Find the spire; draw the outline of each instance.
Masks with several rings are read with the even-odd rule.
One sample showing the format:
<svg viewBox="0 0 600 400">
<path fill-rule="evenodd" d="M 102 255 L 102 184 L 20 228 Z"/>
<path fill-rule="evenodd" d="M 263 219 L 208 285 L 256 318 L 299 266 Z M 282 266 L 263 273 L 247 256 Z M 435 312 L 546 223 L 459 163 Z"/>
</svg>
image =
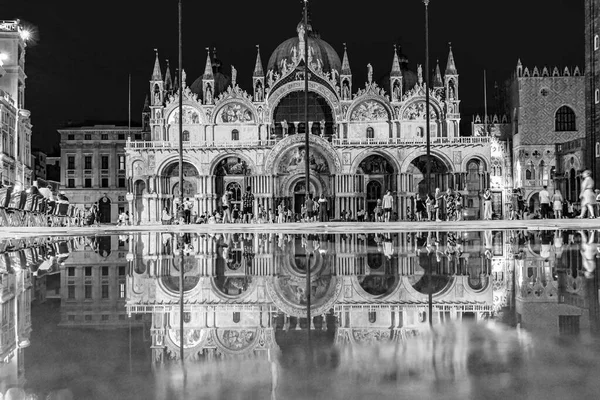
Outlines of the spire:
<svg viewBox="0 0 600 400">
<path fill-rule="evenodd" d="M 348 59 L 346 43 L 343 43 L 344 47 L 344 53 L 343 57 L 342 66 L 341 75 L 351 75 L 351 71 Z"/>
<path fill-rule="evenodd" d="M 399 62 L 396 45 L 394 45 L 394 54 L 392 68 L 390 75 L 392 77 L 400 76 L 402 75 Z"/>
<path fill-rule="evenodd" d="M 149 112 L 150 112 L 149 102 L 149 98 L 147 93 L 146 95 L 143 110 L 144 113 Z"/>
<path fill-rule="evenodd" d="M 167 64 L 164 81 L 165 83 L 165 89 L 167 90 L 171 90 L 173 85 L 170 69 L 169 61 L 167 58 L 166 62 Z"/>
<path fill-rule="evenodd" d="M 449 53 L 448 60 L 446 68 L 445 75 L 458 75 L 458 74 L 455 63 L 453 54 L 452 49 L 451 43 L 449 43 Z"/>
<path fill-rule="evenodd" d="M 207 57 L 206 61 L 205 70 L 202 79 L 205 80 L 210 80 L 214 79 L 213 71 L 212 66 L 210 55 L 210 50 L 207 46 L 206 51 L 207 49 Z M 216 51 L 215 49 L 215 53 L 216 55 Z"/>
<path fill-rule="evenodd" d="M 257 56 L 254 70 L 253 77 L 263 77 L 264 75 L 261 58 L 260 55 L 260 49 L 259 45 L 256 45 L 257 51 Z"/>
<path fill-rule="evenodd" d="M 442 87 L 444 86 L 443 83 L 440 66 L 439 63 L 439 58 L 436 63 L 436 67 L 434 76 L 433 85 L 434 88 L 438 87 Z"/>
<path fill-rule="evenodd" d="M 156 54 L 155 62 L 152 76 L 152 80 L 155 81 L 161 81 L 162 79 L 162 74 L 161 72 L 159 58 L 157 49 L 154 49 Z"/>
</svg>

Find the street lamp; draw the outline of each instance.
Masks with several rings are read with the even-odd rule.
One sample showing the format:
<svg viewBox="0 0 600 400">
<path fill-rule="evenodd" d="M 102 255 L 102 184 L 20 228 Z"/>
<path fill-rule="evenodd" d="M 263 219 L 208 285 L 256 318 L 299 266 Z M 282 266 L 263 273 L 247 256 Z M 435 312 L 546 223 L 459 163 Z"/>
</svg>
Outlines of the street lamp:
<svg viewBox="0 0 600 400">
<path fill-rule="evenodd" d="M 426 116 L 426 170 L 427 190 L 428 194 L 431 194 L 431 149 L 430 126 L 430 91 L 429 84 L 430 80 L 429 53 L 429 33 L 428 10 L 429 0 L 423 0 L 425 7 L 425 74 Z M 428 307 L 429 305 L 428 313 L 429 325 L 432 326 L 432 313 L 433 309 L 432 304 L 432 268 L 430 262 L 429 274 Z"/>
</svg>

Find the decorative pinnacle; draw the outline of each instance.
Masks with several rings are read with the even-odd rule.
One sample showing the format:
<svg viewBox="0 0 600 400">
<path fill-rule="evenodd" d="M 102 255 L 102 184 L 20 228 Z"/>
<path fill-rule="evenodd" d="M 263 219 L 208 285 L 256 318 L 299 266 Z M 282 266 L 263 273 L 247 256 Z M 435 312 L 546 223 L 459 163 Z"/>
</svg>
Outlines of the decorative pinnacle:
<svg viewBox="0 0 600 400">
<path fill-rule="evenodd" d="M 158 50 L 159 49 L 155 48 L 154 49 L 156 56 L 158 56 Z"/>
<path fill-rule="evenodd" d="M 423 0 L 424 5 L 427 7 L 429 5 L 429 1 L 431 0 Z"/>
</svg>

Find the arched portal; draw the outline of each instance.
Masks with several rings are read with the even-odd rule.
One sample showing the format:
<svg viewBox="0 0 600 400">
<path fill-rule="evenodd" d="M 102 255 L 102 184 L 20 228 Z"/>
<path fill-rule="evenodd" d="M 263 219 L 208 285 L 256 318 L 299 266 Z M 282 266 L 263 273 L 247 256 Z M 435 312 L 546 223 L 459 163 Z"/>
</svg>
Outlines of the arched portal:
<svg viewBox="0 0 600 400">
<path fill-rule="evenodd" d="M 293 193 L 294 205 L 293 203 L 294 212 L 297 214 L 301 213 L 302 206 L 306 200 L 306 184 L 305 179 L 300 179 L 295 184 L 293 189 Z M 316 186 L 312 180 L 309 184 L 309 193 L 314 195 L 312 197 L 317 196 L 320 192 Z"/>
<path fill-rule="evenodd" d="M 102 223 L 110 223 L 111 221 L 111 200 L 105 195 L 100 199 L 98 200 L 99 212 L 99 222 Z"/>
<path fill-rule="evenodd" d="M 273 118 L 274 134 L 278 137 L 284 135 L 287 128 L 287 134 L 305 133 L 305 126 L 306 115 L 304 109 L 305 93 L 302 91 L 295 91 L 282 98 L 275 109 Z M 331 108 L 325 99 L 317 93 L 308 92 L 308 119 L 310 126 L 310 132 L 314 134 L 320 134 L 323 129 L 325 135 L 333 135 L 334 118 Z"/>
<path fill-rule="evenodd" d="M 382 190 L 383 192 L 381 181 L 373 180 L 368 182 L 367 186 L 366 201 L 367 209 L 366 207 L 367 215 L 371 215 L 376 207 L 377 201 L 382 198 Z"/>
<path fill-rule="evenodd" d="M 407 172 L 412 176 L 412 190 L 418 193 L 421 198 L 425 198 L 428 193 L 433 193 L 435 189 L 439 187 L 443 192 L 447 189 L 448 183 L 446 179 L 444 179 L 450 171 L 446 164 L 436 156 L 432 155 L 431 158 L 431 165 L 430 169 L 431 177 L 429 186 L 427 182 L 427 156 L 420 156 L 414 159 L 410 164 Z M 450 182 L 450 185 L 454 186 L 454 182 Z"/>
<path fill-rule="evenodd" d="M 213 172 L 216 177 L 215 184 L 215 193 L 218 195 L 217 208 L 222 206 L 221 198 L 226 191 L 230 191 L 230 199 L 233 206 L 237 204 L 239 209 L 241 209 L 241 201 L 243 193 L 243 189 L 245 188 L 244 181 L 246 175 L 251 175 L 252 172 L 247 162 L 243 159 L 235 155 L 230 155 L 220 160 L 215 166 Z"/>
</svg>

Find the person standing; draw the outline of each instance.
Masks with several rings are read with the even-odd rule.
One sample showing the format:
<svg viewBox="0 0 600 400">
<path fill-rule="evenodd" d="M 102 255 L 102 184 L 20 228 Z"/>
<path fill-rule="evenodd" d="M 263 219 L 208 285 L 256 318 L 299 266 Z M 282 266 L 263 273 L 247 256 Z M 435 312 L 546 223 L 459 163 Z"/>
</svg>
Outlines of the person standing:
<svg viewBox="0 0 600 400">
<path fill-rule="evenodd" d="M 581 185 L 581 191 L 579 197 L 581 201 L 581 213 L 577 218 L 584 218 L 586 214 L 586 209 L 589 213 L 589 218 L 595 218 L 595 214 L 594 210 L 596 203 L 596 197 L 594 191 L 594 182 L 591 176 L 591 170 L 586 170 L 581 174 L 584 179 Z"/>
<path fill-rule="evenodd" d="M 232 219 L 231 210 L 231 200 L 230 193 L 229 191 L 225 191 L 223 195 L 221 200 L 222 202 L 223 216 L 222 223 L 231 223 L 231 217 Z"/>
<path fill-rule="evenodd" d="M 455 219 L 455 213 L 456 199 L 453 191 L 452 188 L 448 188 L 445 197 L 444 195 L 444 199 L 446 207 L 446 219 L 447 221 L 451 221 Z"/>
<path fill-rule="evenodd" d="M 554 214 L 554 218 L 556 219 L 560 219 L 562 218 L 563 198 L 561 193 L 559 189 L 556 189 L 555 192 L 552 197 L 552 201 Z"/>
<path fill-rule="evenodd" d="M 390 222 L 391 218 L 391 215 L 394 203 L 394 200 L 391 194 L 390 190 L 389 189 L 383 197 L 383 205 L 382 203 L 384 214 L 384 222 Z"/>
<path fill-rule="evenodd" d="M 551 198 L 549 193 L 547 190 L 547 186 L 544 185 L 542 191 L 539 192 L 539 196 L 541 209 L 541 215 L 542 219 L 547 219 L 549 215 Z"/>
<path fill-rule="evenodd" d="M 417 221 L 421 221 L 423 220 L 423 216 L 425 213 L 425 203 L 421 197 L 417 192 L 416 199 L 416 217 Z"/>
<path fill-rule="evenodd" d="M 305 205 L 307 217 L 306 220 L 307 222 L 311 222 L 313 221 L 314 213 L 314 204 L 313 197 L 312 193 L 309 193 L 307 198 L 305 201 Z"/>
<path fill-rule="evenodd" d="M 456 204 L 455 209 L 456 217 L 456 221 L 462 221 L 463 217 L 462 213 L 463 207 L 463 201 L 461 193 L 457 190 L 455 192 L 455 202 Z"/>
<path fill-rule="evenodd" d="M 250 223 L 252 219 L 253 215 L 254 196 L 251 190 L 251 186 L 247 186 L 246 191 L 242 197 L 243 209 L 243 218 L 242 223 Z"/>
<path fill-rule="evenodd" d="M 435 199 L 434 207 L 435 215 L 435 221 L 440 222 L 441 222 L 441 204 L 444 197 L 444 196 L 441 192 L 440 188 L 436 188 L 434 197 Z"/>
<path fill-rule="evenodd" d="M 327 222 L 328 220 L 328 204 L 327 200 L 324 195 L 322 193 L 318 202 L 319 204 L 319 221 L 322 222 Z"/>
<path fill-rule="evenodd" d="M 183 204 L 185 221 L 186 224 L 189 224 L 191 220 L 191 211 L 193 207 L 193 202 L 188 198 L 186 198 Z"/>
<path fill-rule="evenodd" d="M 484 206 L 484 220 L 492 220 L 492 196 L 490 190 L 491 189 L 486 189 L 486 190 L 483 196 Z"/>
</svg>

